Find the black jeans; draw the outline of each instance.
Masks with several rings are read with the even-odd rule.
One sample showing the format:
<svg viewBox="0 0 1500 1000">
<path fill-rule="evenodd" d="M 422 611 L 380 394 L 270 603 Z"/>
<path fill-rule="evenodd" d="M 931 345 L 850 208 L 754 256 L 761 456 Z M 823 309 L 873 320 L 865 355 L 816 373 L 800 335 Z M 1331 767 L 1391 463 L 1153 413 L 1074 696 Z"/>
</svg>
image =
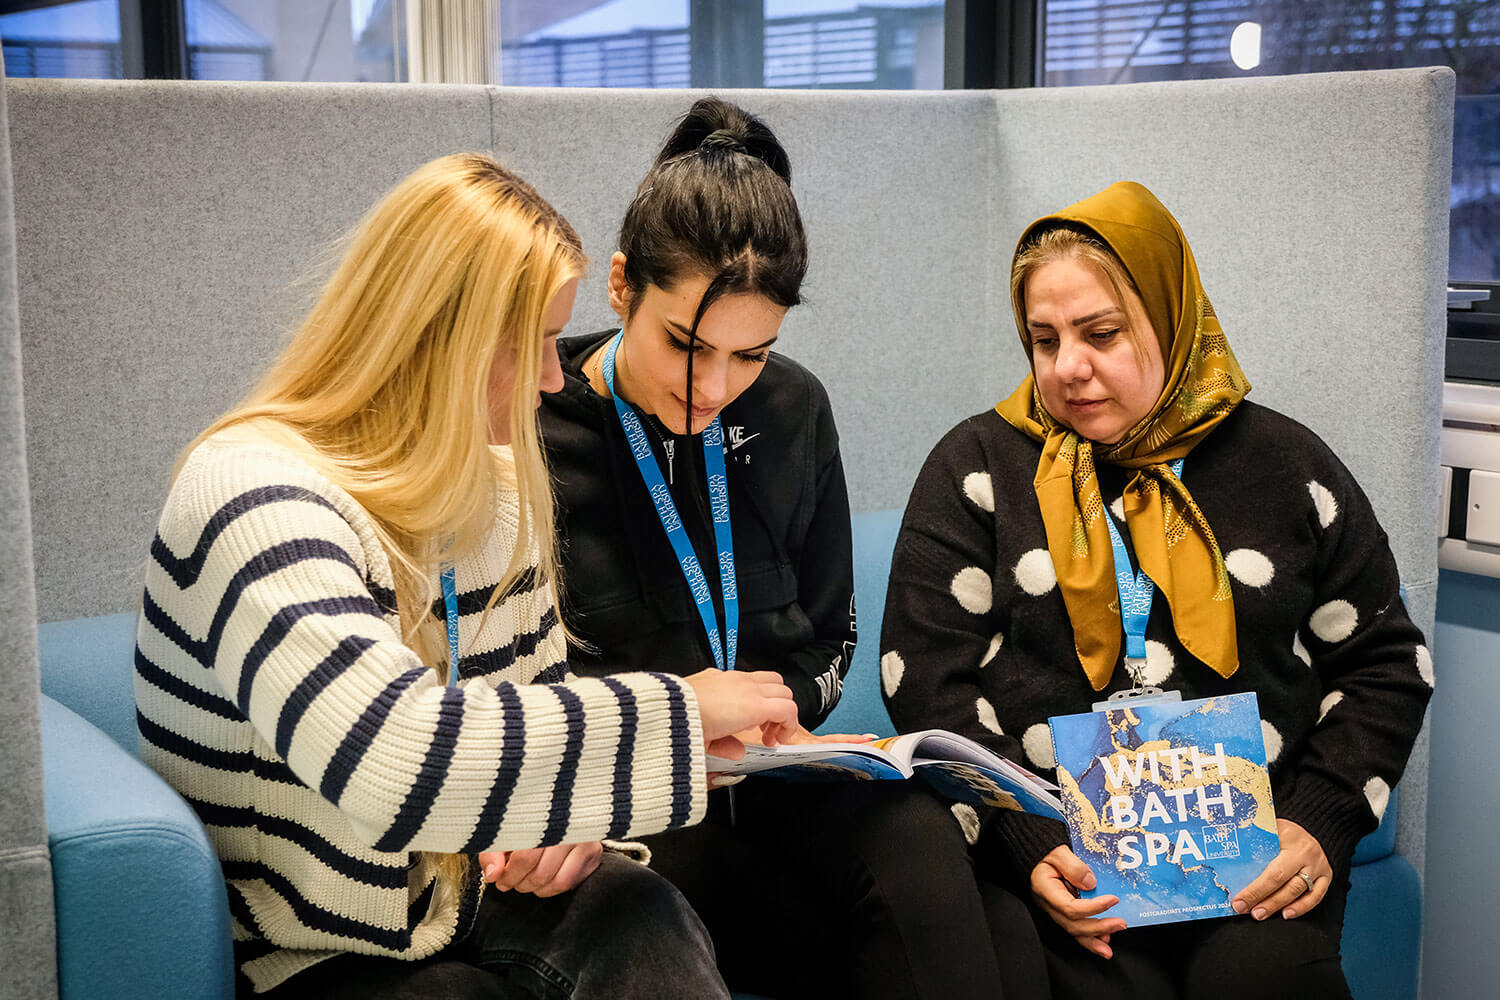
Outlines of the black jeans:
<svg viewBox="0 0 1500 1000">
<path fill-rule="evenodd" d="M 1020 1000 L 1046 997 L 1045 965 L 1036 932 L 1023 903 L 1012 892 L 978 884 L 961 829 L 946 804 L 930 794 L 920 780 L 794 784 L 768 778 L 752 778 L 736 786 L 736 822 L 731 825 L 726 791 L 712 793 L 708 820 L 696 827 L 646 838 L 653 851 L 652 866 L 673 881 L 698 911 L 712 934 L 724 977 L 733 988 L 779 998 L 941 998 L 945 1000 Z"/>
<path fill-rule="evenodd" d="M 542 998 L 546 1000 L 633 1000 L 637 998 L 728 998 L 727 991 L 715 967 L 713 947 L 701 921 L 669 882 L 633 861 L 606 852 L 598 869 L 573 891 L 549 898 L 485 888 L 472 934 L 428 959 L 412 961 L 344 953 L 299 973 L 262 997 L 280 1000 L 402 1000 Z"/>
</svg>

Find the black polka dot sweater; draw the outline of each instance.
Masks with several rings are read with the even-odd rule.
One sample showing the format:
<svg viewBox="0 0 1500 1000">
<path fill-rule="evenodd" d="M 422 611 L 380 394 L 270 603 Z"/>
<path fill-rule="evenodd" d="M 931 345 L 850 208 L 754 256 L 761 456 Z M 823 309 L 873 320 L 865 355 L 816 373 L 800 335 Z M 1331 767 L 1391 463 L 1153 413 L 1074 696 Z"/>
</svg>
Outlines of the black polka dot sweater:
<svg viewBox="0 0 1500 1000">
<path fill-rule="evenodd" d="M 426 852 L 473 852 L 648 834 L 697 822 L 707 799 L 697 699 L 679 677 L 641 673 L 585 681 L 569 677 L 553 589 L 532 570 L 486 614 L 484 609 L 513 552 L 519 509 L 515 491 L 501 491 L 489 542 L 457 565 L 461 683 L 451 687 L 401 642 L 390 565 L 363 508 L 297 456 L 241 430 L 217 434 L 195 449 L 171 489 L 152 549 L 138 633 L 135 682 L 142 757 L 187 799 L 203 821 L 224 866 L 239 966 L 258 990 L 266 990 L 313 963 L 342 951 L 414 959 L 432 954 L 468 931 L 478 902 L 478 871 L 459 892 L 441 890 Z"/>
<path fill-rule="evenodd" d="M 1177 643 L 1167 602 L 1157 593 L 1147 633 L 1147 679 L 1190 699 L 1243 691 L 1257 693 L 1278 816 L 1299 823 L 1320 842 L 1336 872 L 1346 873 L 1357 839 L 1376 826 L 1420 728 L 1433 680 L 1431 657 L 1400 599 L 1398 572 L 1385 535 L 1357 483 L 1321 440 L 1291 419 L 1246 401 L 1187 456 L 1182 479 L 1212 526 L 1230 573 L 1239 643 L 1239 669 L 1225 680 Z M 1047 717 L 1084 711 L 1110 692 L 1132 686 L 1121 664 L 1104 692 L 1093 691 L 1077 658 L 1032 484 L 1041 448 L 990 410 L 960 423 L 933 449 L 914 487 L 895 551 L 881 642 L 882 685 L 892 718 L 901 731 L 940 726 L 960 732 L 1051 778 L 1054 766 Z M 997 813 L 984 844 L 998 843 L 1022 875 L 1068 837 L 1061 822 L 1014 813 Z M 1119 499 L 1129 472 L 1100 463 L 1100 487 L 1128 545 Z"/>
</svg>

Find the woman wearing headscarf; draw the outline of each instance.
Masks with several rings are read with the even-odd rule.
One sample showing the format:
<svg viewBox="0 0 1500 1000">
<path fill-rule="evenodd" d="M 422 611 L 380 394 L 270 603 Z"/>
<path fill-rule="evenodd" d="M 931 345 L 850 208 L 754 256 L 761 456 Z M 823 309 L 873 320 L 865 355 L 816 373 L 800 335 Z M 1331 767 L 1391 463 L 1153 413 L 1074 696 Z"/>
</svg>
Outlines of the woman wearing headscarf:
<svg viewBox="0 0 1500 1000">
<path fill-rule="evenodd" d="M 884 690 L 892 718 L 902 731 L 937 726 L 961 732 L 1049 777 L 1055 768 L 1047 718 L 1086 710 L 1113 692 L 1154 684 L 1190 699 L 1250 691 L 1258 696 L 1282 850 L 1260 877 L 1233 898 L 1236 917 L 1131 929 L 1109 911 L 1116 897 L 1077 898 L 1096 883 L 1059 821 L 1006 811 L 991 816 L 974 851 L 977 869 L 1027 899 L 1046 950 L 1054 994 L 1098 998 L 1152 990 L 1156 996 L 1348 996 L 1338 953 L 1348 873 L 1356 842 L 1377 825 L 1419 730 L 1432 683 L 1432 660 L 1400 597 L 1397 567 L 1367 498 L 1343 465 L 1311 430 L 1244 398 L 1250 388 L 1200 282 L 1192 252 L 1173 216 L 1140 184 L 1121 183 L 1029 226 L 1019 241 L 1012 272 L 1012 306 L 1033 373 L 997 407 L 959 423 L 934 449 L 914 487 L 894 557 L 881 649 Z M 1155 585 L 1145 628 L 1123 626 L 1113 535 L 1130 563 Z"/>
</svg>

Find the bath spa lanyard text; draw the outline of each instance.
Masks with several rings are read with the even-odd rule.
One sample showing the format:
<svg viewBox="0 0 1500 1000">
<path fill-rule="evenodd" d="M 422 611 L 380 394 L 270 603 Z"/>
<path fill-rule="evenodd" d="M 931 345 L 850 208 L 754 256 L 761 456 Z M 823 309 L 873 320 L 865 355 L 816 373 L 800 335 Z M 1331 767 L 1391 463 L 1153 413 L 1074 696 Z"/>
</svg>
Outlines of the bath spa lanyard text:
<svg viewBox="0 0 1500 1000">
<path fill-rule="evenodd" d="M 623 338 L 623 328 L 606 345 L 600 370 L 637 467 L 692 594 L 718 668 L 724 670 L 734 669 L 737 649 L 739 611 L 722 426 L 717 415 L 701 433 L 707 483 L 719 568 L 719 577 L 724 613 L 724 635 L 722 639 L 708 582 L 672 498 L 639 417 L 615 389 L 616 355 Z M 733 826 L 737 821 L 734 789 L 729 787 L 730 821 Z"/>
</svg>

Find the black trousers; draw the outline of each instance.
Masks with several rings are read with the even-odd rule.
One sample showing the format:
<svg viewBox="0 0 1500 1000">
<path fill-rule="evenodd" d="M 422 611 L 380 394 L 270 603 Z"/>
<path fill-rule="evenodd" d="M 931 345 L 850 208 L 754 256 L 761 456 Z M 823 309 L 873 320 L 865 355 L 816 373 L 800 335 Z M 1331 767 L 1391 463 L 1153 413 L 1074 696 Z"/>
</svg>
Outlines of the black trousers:
<svg viewBox="0 0 1500 1000">
<path fill-rule="evenodd" d="M 1037 933 L 1024 903 L 1008 890 L 978 883 L 962 831 L 949 809 L 918 781 L 787 783 L 768 778 L 752 778 L 735 787 L 735 817 L 731 823 L 727 790 L 712 793 L 709 818 L 700 826 L 645 838 L 653 853 L 652 867 L 673 882 L 694 906 L 712 935 L 721 970 L 731 988 L 779 998 L 941 998 L 945 1000 L 1028 1000 L 1046 997 L 1045 965 Z"/>
<path fill-rule="evenodd" d="M 1111 936 L 1112 959 L 1104 960 L 1084 949 L 1025 894 L 1025 903 L 1040 937 L 1053 997 L 1061 1000 L 1340 1000 L 1351 998 L 1342 970 L 1339 944 L 1349 883 L 1337 879 L 1318 908 L 1291 921 L 1274 914 L 1262 922 L 1243 915 L 1127 929 Z M 994 878 L 1020 898 L 1019 880 L 998 857 L 998 845 L 983 839 L 976 850 L 982 877 Z"/>
<path fill-rule="evenodd" d="M 634 861 L 606 853 L 598 869 L 573 891 L 548 898 L 485 887 L 472 933 L 429 958 L 411 961 L 345 953 L 306 969 L 262 996 L 271 1000 L 585 1000 L 728 1000 L 728 993 L 714 964 L 712 946 L 702 924 L 683 898 L 668 882 Z M 238 996 L 254 995 L 241 975 Z"/>
</svg>

